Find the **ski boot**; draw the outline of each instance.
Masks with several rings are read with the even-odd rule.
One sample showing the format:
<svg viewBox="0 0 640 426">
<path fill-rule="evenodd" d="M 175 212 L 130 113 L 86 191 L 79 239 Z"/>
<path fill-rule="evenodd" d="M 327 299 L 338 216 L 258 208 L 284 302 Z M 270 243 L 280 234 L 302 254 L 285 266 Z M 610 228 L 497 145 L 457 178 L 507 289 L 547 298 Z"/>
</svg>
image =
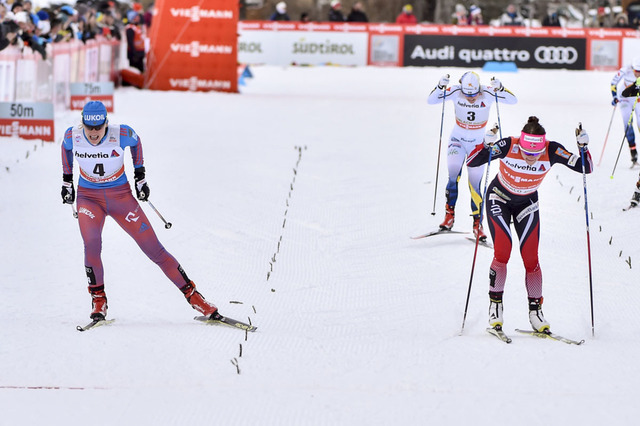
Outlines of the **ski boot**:
<svg viewBox="0 0 640 426">
<path fill-rule="evenodd" d="M 630 147 L 631 159 L 632 163 L 632 167 L 638 164 L 638 156 L 637 151 L 635 146 L 631 148 Z"/>
<path fill-rule="evenodd" d="M 104 320 L 106 317 L 108 307 L 107 303 L 107 299 L 106 295 L 104 291 L 104 285 L 93 288 L 89 287 L 89 292 L 92 298 L 92 311 L 89 317 L 93 320 Z"/>
<path fill-rule="evenodd" d="M 490 297 L 489 316 L 489 325 L 490 327 L 498 330 L 502 329 L 503 321 L 503 311 L 502 292 L 489 292 Z"/>
<path fill-rule="evenodd" d="M 454 207 L 447 204 L 445 208 L 446 212 L 444 220 L 440 225 L 440 230 L 447 231 L 451 230 L 452 227 L 454 223 L 454 215 L 455 217 Z"/>
<path fill-rule="evenodd" d="M 550 325 L 544 317 L 541 307 L 543 302 L 543 298 L 541 297 L 539 298 L 529 298 L 529 318 L 531 325 L 534 330 L 538 332 L 542 332 L 549 331 Z"/>
<path fill-rule="evenodd" d="M 630 201 L 631 206 L 633 207 L 637 207 L 640 202 L 640 187 L 639 189 L 636 183 L 636 188 L 633 193 L 632 198 Z"/>
<path fill-rule="evenodd" d="M 193 281 L 191 281 L 180 289 L 183 293 L 193 309 L 197 310 L 205 316 L 215 319 L 218 314 L 218 310 L 216 306 L 207 301 L 196 289 Z"/>
<path fill-rule="evenodd" d="M 480 219 L 479 215 L 474 215 L 473 228 L 474 237 L 478 237 L 479 241 L 484 242 L 487 240 L 487 236 L 484 234 L 482 224 L 480 223 Z"/>
</svg>

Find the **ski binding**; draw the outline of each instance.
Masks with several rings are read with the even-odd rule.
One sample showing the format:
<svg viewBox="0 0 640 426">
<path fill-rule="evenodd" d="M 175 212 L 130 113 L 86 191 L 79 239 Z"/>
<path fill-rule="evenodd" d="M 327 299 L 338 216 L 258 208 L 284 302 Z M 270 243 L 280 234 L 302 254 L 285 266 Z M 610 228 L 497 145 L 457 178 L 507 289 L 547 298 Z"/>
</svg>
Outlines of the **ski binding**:
<svg viewBox="0 0 640 426">
<path fill-rule="evenodd" d="M 442 229 L 441 229 L 413 237 L 409 237 L 412 239 L 420 239 L 443 234 L 468 234 L 468 232 L 461 231 L 457 231 Z"/>
<path fill-rule="evenodd" d="M 492 328 L 490 327 L 486 329 L 487 332 L 492 335 L 496 337 L 502 341 L 508 344 L 512 342 L 512 339 L 505 334 L 501 326 L 499 325 L 496 326 Z"/>
<path fill-rule="evenodd" d="M 516 329 L 517 332 L 530 335 L 541 338 L 554 340 L 562 342 L 569 344 L 580 345 L 586 341 L 584 339 L 580 340 L 574 340 L 558 335 L 547 330 L 541 332 L 530 330 L 526 330 Z"/>
<path fill-rule="evenodd" d="M 257 327 L 234 319 L 222 316 L 218 314 L 215 318 L 211 318 L 208 316 L 197 316 L 193 318 L 196 320 L 202 322 L 209 325 L 220 325 L 220 324 L 229 326 L 251 332 L 256 332 Z"/>
<path fill-rule="evenodd" d="M 83 332 L 100 326 L 107 325 L 112 323 L 116 320 L 114 319 L 95 319 L 97 320 L 93 320 L 88 324 L 84 326 L 78 326 L 76 327 L 77 331 Z"/>
</svg>

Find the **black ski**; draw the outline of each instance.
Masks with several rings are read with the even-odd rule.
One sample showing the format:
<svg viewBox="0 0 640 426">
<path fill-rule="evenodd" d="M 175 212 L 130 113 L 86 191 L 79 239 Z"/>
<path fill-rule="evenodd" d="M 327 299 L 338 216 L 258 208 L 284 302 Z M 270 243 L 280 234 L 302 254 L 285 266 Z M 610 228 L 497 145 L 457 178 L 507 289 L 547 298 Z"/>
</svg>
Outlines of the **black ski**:
<svg viewBox="0 0 640 426">
<path fill-rule="evenodd" d="M 484 241 L 481 240 L 477 243 L 481 246 L 491 249 L 493 249 L 493 245 L 487 241 L 486 240 Z M 475 244 L 476 240 L 476 239 L 471 237 L 467 237 L 467 239 Z"/>
<path fill-rule="evenodd" d="M 586 341 L 584 339 L 579 341 L 570 339 L 564 337 L 551 332 L 547 330 L 540 332 L 529 330 L 524 330 L 516 329 L 517 332 L 524 334 L 530 335 L 541 338 L 554 340 L 562 342 L 569 344 L 580 345 Z"/>
<path fill-rule="evenodd" d="M 627 207 L 622 209 L 623 211 L 627 211 L 636 207 L 637 207 L 637 204 L 631 204 Z"/>
<path fill-rule="evenodd" d="M 508 344 L 512 342 L 512 339 L 506 335 L 502 329 L 502 327 L 498 325 L 498 326 L 492 328 L 490 327 L 486 329 L 487 332 L 492 335 L 496 337 L 502 341 Z"/>
<path fill-rule="evenodd" d="M 112 323 L 116 320 L 114 319 L 101 319 L 97 320 L 93 320 L 88 324 L 84 326 L 77 326 L 76 329 L 81 332 L 83 332 L 100 326 L 107 325 Z"/>
<path fill-rule="evenodd" d="M 194 317 L 195 320 L 200 321 L 206 324 L 213 325 L 225 325 L 244 330 L 252 332 L 256 331 L 257 327 L 234 319 L 219 315 L 215 318 L 211 318 L 207 316 L 198 316 Z"/>
<path fill-rule="evenodd" d="M 437 235 L 448 234 L 467 234 L 470 232 L 458 231 L 448 230 L 442 229 L 441 229 L 413 237 L 409 237 L 412 239 L 420 239 L 429 237 Z"/>
</svg>

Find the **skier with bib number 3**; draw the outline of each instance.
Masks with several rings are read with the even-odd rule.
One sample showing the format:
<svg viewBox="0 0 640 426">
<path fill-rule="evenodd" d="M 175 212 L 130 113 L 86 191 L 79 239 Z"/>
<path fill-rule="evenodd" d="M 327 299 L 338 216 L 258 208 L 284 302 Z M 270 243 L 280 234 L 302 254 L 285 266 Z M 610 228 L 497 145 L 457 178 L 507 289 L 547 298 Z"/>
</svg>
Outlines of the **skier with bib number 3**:
<svg viewBox="0 0 640 426">
<path fill-rule="evenodd" d="M 497 126 L 487 132 L 483 144 L 479 145 L 469 156 L 467 165 L 476 167 L 488 162 L 490 150 L 492 159 L 496 158 L 500 160 L 498 173 L 487 188 L 486 213 L 489 228 L 494 244 L 494 254 L 489 273 L 489 326 L 501 331 L 503 323 L 503 295 L 507 273 L 507 265 L 512 249 L 512 239 L 511 226 L 512 221 L 520 242 L 519 247 L 525 270 L 525 284 L 528 296 L 529 318 L 532 328 L 537 332 L 550 332 L 550 325 L 543 315 L 542 276 L 538 258 L 540 223 L 538 200 L 538 189 L 547 173 L 554 164 L 561 164 L 576 172 L 582 173 L 581 156 L 567 151 L 564 146 L 557 142 L 547 140 L 545 129 L 540 125 L 537 117 L 531 116 L 518 137 L 508 137 L 498 140 Z M 586 173 L 591 173 L 593 169 L 592 159 L 587 147 L 590 138 L 580 124 L 576 131 L 576 138 L 579 149 L 584 156 Z"/>
<path fill-rule="evenodd" d="M 454 102 L 455 118 L 455 125 L 450 135 L 447 151 L 447 158 L 449 178 L 446 187 L 446 194 L 445 219 L 440 225 L 440 230 L 451 230 L 454 224 L 455 208 L 458 196 L 458 184 L 466 158 L 477 145 L 482 145 L 486 125 L 489 117 L 491 105 L 495 102 L 510 104 L 518 103 L 515 95 L 505 88 L 497 78 L 492 78 L 490 86 L 481 85 L 479 77 L 476 73 L 470 71 L 463 74 L 459 81 L 459 85 L 449 86 L 449 74 L 443 76 L 428 97 L 427 104 L 438 104 L 448 101 Z M 484 242 L 486 238 L 480 220 L 480 205 L 482 201 L 480 186 L 485 166 L 473 167 L 467 167 L 469 186 L 471 193 L 471 210 L 473 218 L 473 229 L 474 235 Z"/>
<path fill-rule="evenodd" d="M 136 198 L 143 202 L 148 200 L 150 191 L 146 180 L 141 139 L 129 125 L 116 125 L 108 123 L 106 107 L 99 101 L 90 101 L 83 107 L 81 124 L 68 128 L 65 132 L 61 147 L 62 153 L 63 182 L 61 192 L 63 203 L 73 204 L 76 198 L 73 180 L 73 161 L 77 160 L 79 172 L 77 199 L 78 222 L 84 245 L 84 259 L 89 291 L 92 301 L 91 319 L 95 321 L 105 320 L 107 313 L 107 300 L 101 256 L 102 232 L 107 216 L 111 216 L 122 229 L 132 237 L 147 257 L 157 264 L 173 284 L 179 288 L 193 308 L 211 319 L 218 319 L 220 315 L 216 306 L 209 302 L 200 294 L 179 263 L 160 243 L 146 215 L 133 195 L 125 173 L 124 162 L 125 148 L 129 147 L 133 161 Z"/>
</svg>

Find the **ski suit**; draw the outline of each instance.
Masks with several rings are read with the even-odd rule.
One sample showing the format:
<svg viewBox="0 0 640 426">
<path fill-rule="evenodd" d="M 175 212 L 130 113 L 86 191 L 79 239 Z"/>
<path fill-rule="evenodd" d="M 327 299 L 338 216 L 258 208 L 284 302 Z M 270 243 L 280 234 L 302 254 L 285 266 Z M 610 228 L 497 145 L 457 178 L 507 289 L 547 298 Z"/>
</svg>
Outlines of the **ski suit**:
<svg viewBox="0 0 640 426">
<path fill-rule="evenodd" d="M 437 87 L 431 92 L 427 100 L 428 104 L 438 104 L 449 100 L 454 103 L 456 125 L 454 127 L 450 135 L 447 151 L 447 158 L 449 178 L 446 186 L 447 206 L 455 207 L 458 196 L 458 184 L 466 158 L 478 144 L 482 144 L 491 106 L 495 101 L 506 104 L 515 104 L 517 100 L 516 96 L 508 90 L 494 92 L 491 86 L 481 85 L 481 90 L 477 99 L 473 102 L 469 102 L 461 90 L 461 85 L 453 85 L 446 88 L 446 91 L 441 88 Z M 484 171 L 484 165 L 467 168 L 469 184 L 471 195 L 471 205 L 472 215 L 478 215 L 481 202 L 480 185 Z"/>
<path fill-rule="evenodd" d="M 143 154 L 141 140 L 131 127 L 124 125 L 108 125 L 104 138 L 96 145 L 92 145 L 86 138 L 82 125 L 68 128 L 65 133 L 61 147 L 63 174 L 72 174 L 74 158 L 77 159 L 80 174 L 78 185 L 77 206 L 79 227 L 84 244 L 85 266 L 90 288 L 98 288 L 104 285 L 104 272 L 101 258 L 102 232 L 106 217 L 111 216 L 136 242 L 145 254 L 162 269 L 165 274 L 179 289 L 190 281 L 177 261 L 160 243 L 147 217 L 132 193 L 125 173 L 124 160 L 124 149 L 129 146 L 135 168 L 143 167 Z"/>
<path fill-rule="evenodd" d="M 623 124 L 626 131 L 627 142 L 632 152 L 636 150 L 635 135 L 633 122 L 627 127 L 630 118 L 634 108 L 636 97 L 625 97 L 621 96 L 623 90 L 630 85 L 635 85 L 637 79 L 631 66 L 626 66 L 617 71 L 611 81 L 611 89 L 614 102 L 617 102 Z M 640 117 L 640 109 L 636 105 L 635 110 L 635 124 L 638 125 Z"/>
<path fill-rule="evenodd" d="M 546 149 L 539 157 L 537 162 L 532 165 L 527 164 L 520 153 L 519 138 L 507 137 L 496 142 L 493 147 L 492 159 L 500 159 L 499 171 L 487 189 L 486 214 L 494 245 L 494 256 L 490 269 L 490 292 L 503 292 L 507 274 L 507 266 L 512 248 L 511 224 L 512 220 L 520 242 L 520 250 L 525 268 L 525 284 L 529 298 L 542 298 L 542 276 L 538 258 L 539 232 L 538 188 L 553 165 L 559 163 L 577 172 L 582 172 L 582 162 L 580 156 L 567 151 L 559 142 L 547 141 Z M 473 168 L 487 163 L 490 149 L 480 144 L 470 155 L 467 164 Z M 590 152 L 584 149 L 585 173 L 592 173 L 593 167 Z"/>
</svg>

